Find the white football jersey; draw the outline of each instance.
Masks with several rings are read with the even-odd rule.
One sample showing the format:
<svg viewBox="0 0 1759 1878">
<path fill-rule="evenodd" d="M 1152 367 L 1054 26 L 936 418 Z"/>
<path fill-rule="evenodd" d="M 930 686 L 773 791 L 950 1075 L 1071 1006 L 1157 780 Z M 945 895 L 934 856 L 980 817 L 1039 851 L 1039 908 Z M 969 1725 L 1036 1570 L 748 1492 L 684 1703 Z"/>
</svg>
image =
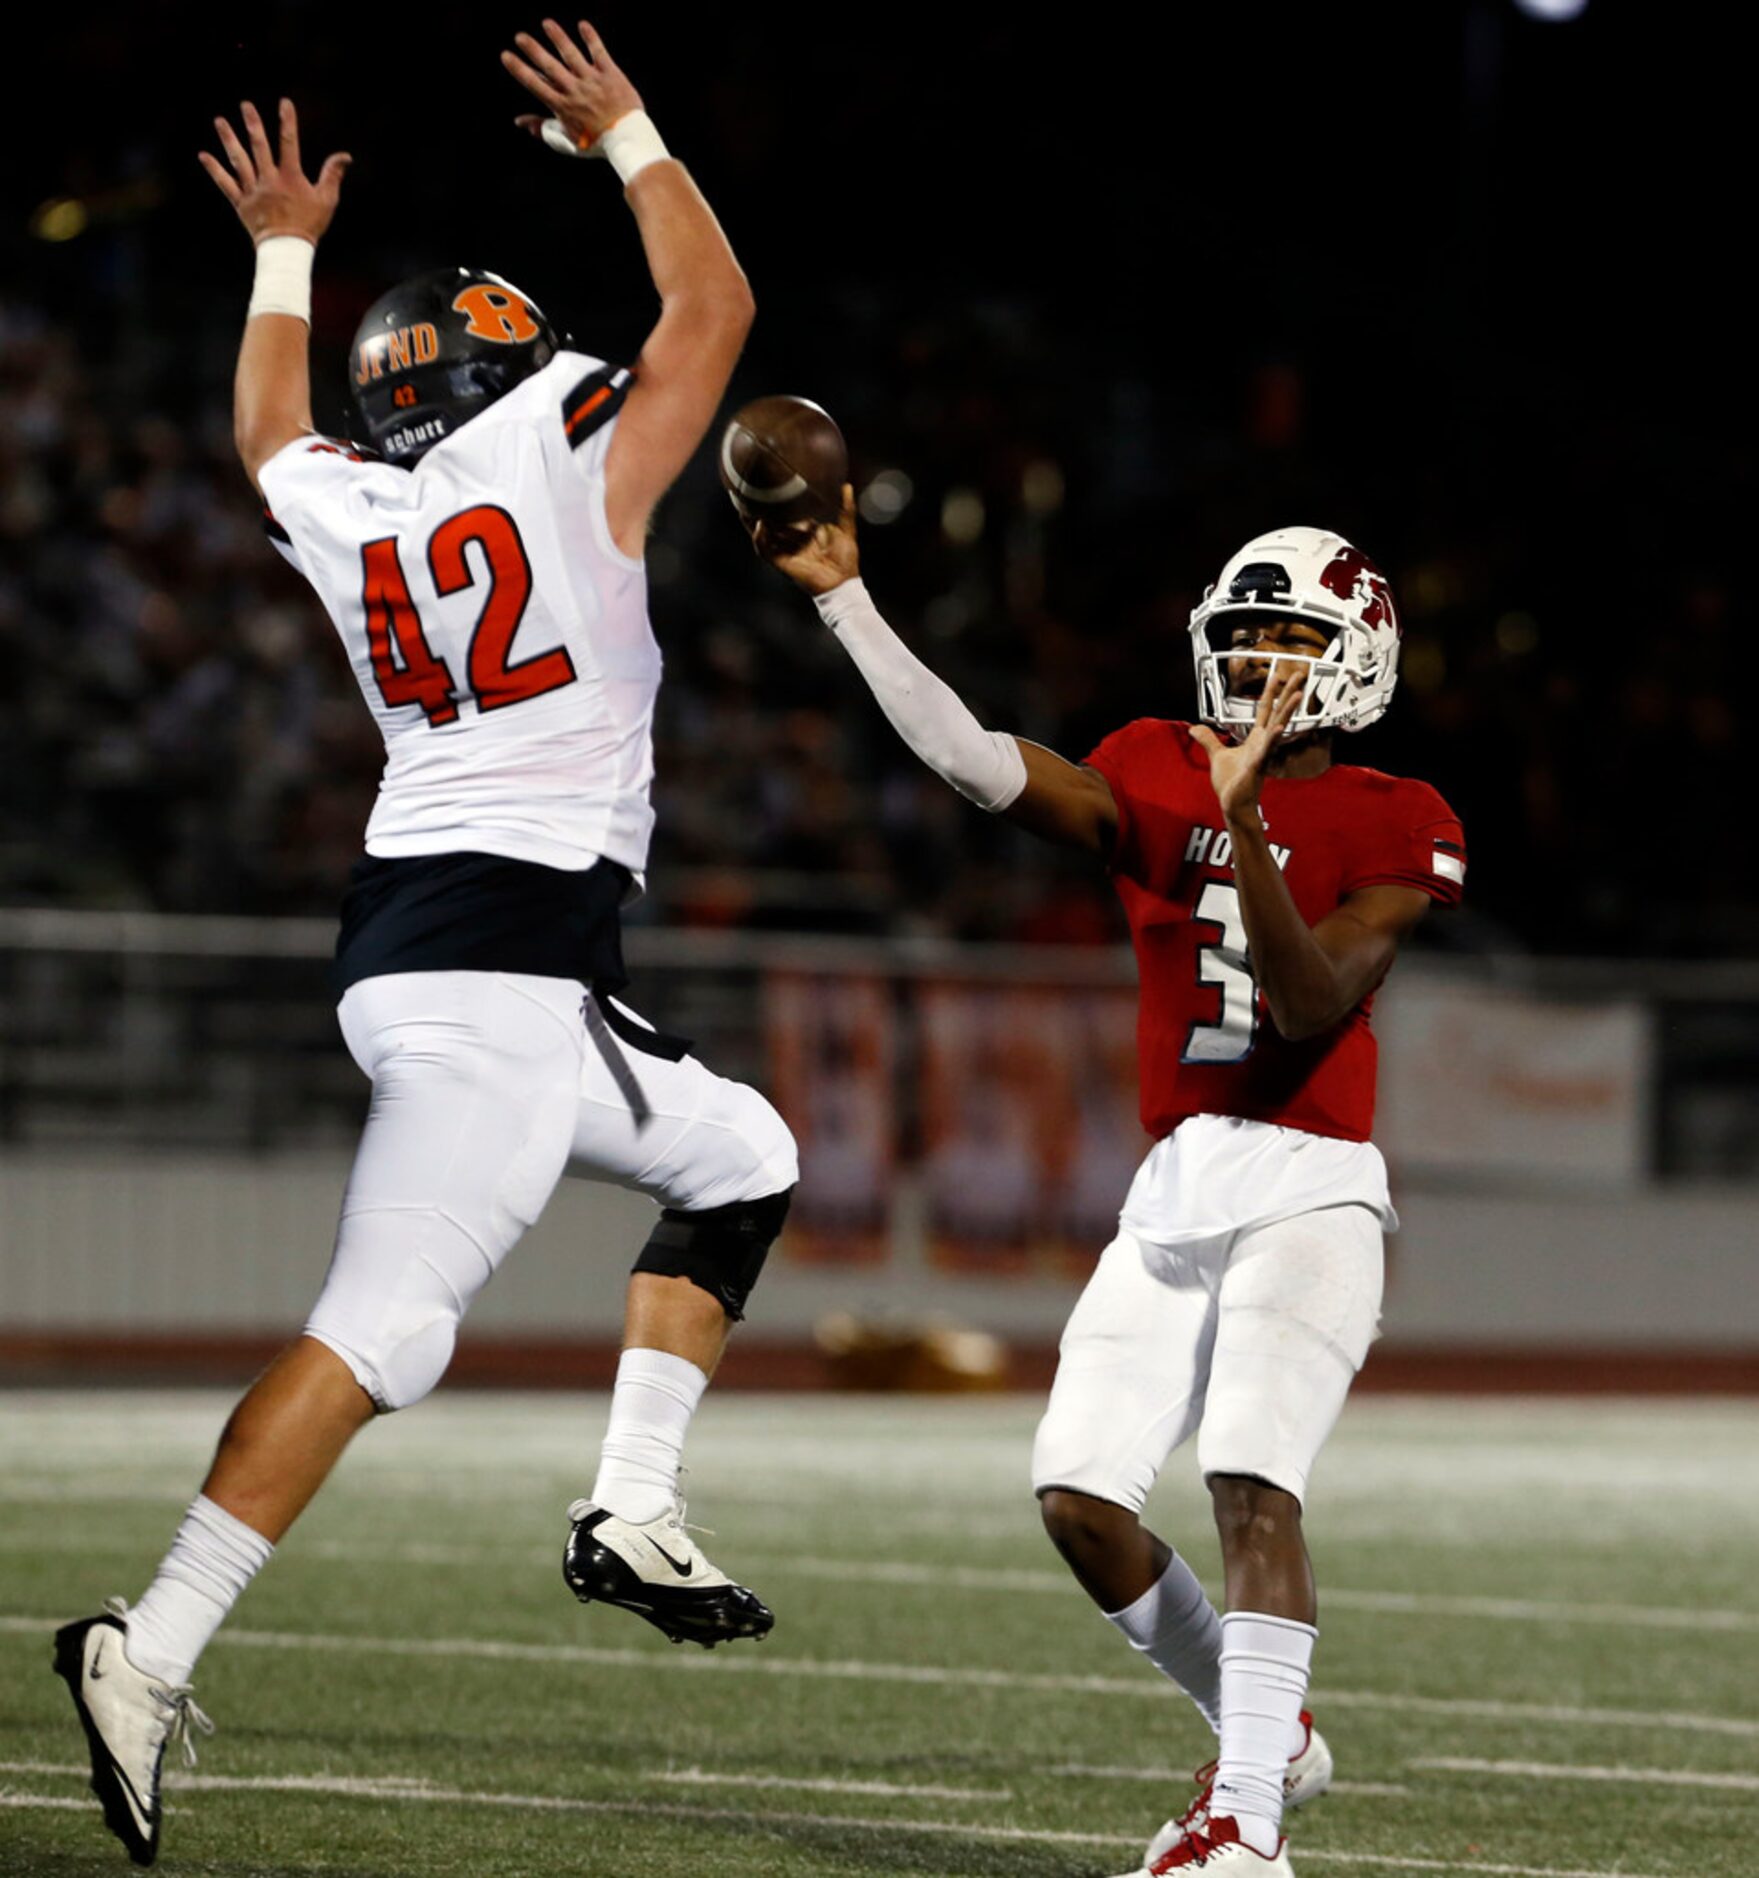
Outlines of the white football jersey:
<svg viewBox="0 0 1759 1878">
<path fill-rule="evenodd" d="M 361 458 L 349 446 L 306 435 L 282 448 L 259 471 L 272 538 L 317 591 L 336 628 L 386 746 L 386 764 L 365 840 L 369 854 L 387 859 L 473 850 L 575 871 L 605 856 L 641 875 L 651 832 L 652 719 L 662 660 L 648 620 L 645 565 L 618 550 L 605 517 L 603 467 L 630 375 L 577 353 L 565 352 L 440 442 L 408 470 Z"/>
</svg>

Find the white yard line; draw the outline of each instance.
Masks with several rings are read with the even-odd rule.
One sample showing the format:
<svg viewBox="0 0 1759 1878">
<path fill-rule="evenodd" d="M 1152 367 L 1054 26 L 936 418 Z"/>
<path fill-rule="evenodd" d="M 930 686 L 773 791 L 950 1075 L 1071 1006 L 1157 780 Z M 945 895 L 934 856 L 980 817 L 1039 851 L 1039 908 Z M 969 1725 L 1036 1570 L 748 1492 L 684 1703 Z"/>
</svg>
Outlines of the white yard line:
<svg viewBox="0 0 1759 1878">
<path fill-rule="evenodd" d="M 167 1781 L 175 1791 L 329 1793 L 338 1797 L 589 1814 L 633 1814 L 702 1823 L 727 1823 L 780 1831 L 801 1827 L 875 1834 L 932 1834 L 984 1840 L 1106 1847 L 1140 1845 L 1138 1836 L 1042 1830 L 949 1821 L 910 1821 L 786 1812 L 771 1812 L 477 1791 L 398 1781 L 310 1777 L 238 1777 L 186 1775 Z M 1615 1878 L 1615 1874 L 1590 1869 L 1540 1867 L 1303 1849 L 1303 1860 L 1418 1872 L 1476 1874 L 1484 1878 Z M 96 1802 L 0 1796 L 0 1804 L 95 1808 Z M 1616 1878 L 1648 1878 L 1643 1874 L 1625 1873 Z M 85 1768 L 66 1770 L 83 1777 Z"/>
<path fill-rule="evenodd" d="M 1423 1616 L 1500 1622 L 1611 1626 L 1726 1634 L 1759 1634 L 1759 1611 L 1426 1594 L 1327 1587 L 1321 1590 L 1321 1607 L 1394 1616 Z M 1068 1573 L 1030 1568 L 982 1568 L 933 1565 L 914 1561 L 852 1560 L 785 1554 L 743 1553 L 738 1563 L 748 1576 L 798 1577 L 833 1582 L 920 1587 L 931 1590 L 1071 1597 L 1075 1589 Z M 292 1555 L 338 1561 L 392 1560 L 411 1563 L 478 1565 L 490 1562 L 549 1564 L 557 1554 L 557 1546 L 464 1546 L 416 1541 L 385 1544 L 344 1540 L 300 1539 Z M 0 1552 L 138 1555 L 140 1545 L 55 1533 L 36 1538 L 18 1535 L 0 1536 Z"/>
<path fill-rule="evenodd" d="M 1490 1774 L 1503 1777 L 1644 1786 L 1676 1787 L 1759 1793 L 1759 1776 L 1733 1773 L 1702 1773 L 1683 1770 L 1485 1760 L 1451 1757 L 1437 1757 L 1412 1760 L 1406 1764 L 1414 1770 Z"/>
<path fill-rule="evenodd" d="M 1128 1679 L 846 1660 L 797 1659 L 763 1654 L 760 1645 L 741 1656 L 661 1654 L 653 1651 L 461 1638 L 394 1638 L 223 1629 L 214 1641 L 226 1646 L 335 1653 L 470 1659 L 637 1669 L 645 1673 L 680 1671 L 716 1675 L 754 1674 L 811 1680 L 870 1681 L 926 1686 L 1007 1689 L 1165 1700 L 1165 1683 L 1146 1675 Z M 1323 1693 L 1324 1706 L 1384 1712 L 1676 1731 L 1759 1740 L 1759 1720 L 1680 1712 L 1575 1707 L 1481 1699 L 1444 1698 L 1327 1688 Z M 0 1634 L 48 1636 L 57 1620 L 0 1614 Z"/>
</svg>

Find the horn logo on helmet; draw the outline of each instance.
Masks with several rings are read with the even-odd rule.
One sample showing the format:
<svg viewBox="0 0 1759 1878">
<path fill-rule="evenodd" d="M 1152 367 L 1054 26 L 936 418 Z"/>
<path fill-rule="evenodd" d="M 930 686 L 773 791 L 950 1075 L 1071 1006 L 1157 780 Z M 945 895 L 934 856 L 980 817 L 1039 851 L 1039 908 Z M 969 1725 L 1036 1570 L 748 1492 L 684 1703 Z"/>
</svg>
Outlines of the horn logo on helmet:
<svg viewBox="0 0 1759 1878">
<path fill-rule="evenodd" d="M 1355 603 L 1360 623 L 1367 627 L 1384 626 L 1399 630 L 1388 581 L 1368 558 L 1354 547 L 1346 546 L 1333 556 L 1319 575 L 1320 585 L 1344 600 Z"/>
</svg>

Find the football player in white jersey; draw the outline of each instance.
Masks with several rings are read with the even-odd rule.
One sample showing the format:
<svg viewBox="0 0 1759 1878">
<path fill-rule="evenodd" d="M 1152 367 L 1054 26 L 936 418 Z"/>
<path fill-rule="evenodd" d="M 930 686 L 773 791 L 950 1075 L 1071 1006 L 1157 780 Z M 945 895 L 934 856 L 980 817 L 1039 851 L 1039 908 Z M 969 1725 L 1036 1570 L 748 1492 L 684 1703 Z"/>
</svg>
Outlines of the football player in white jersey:
<svg viewBox="0 0 1759 1878">
<path fill-rule="evenodd" d="M 705 1559 L 685 1529 L 676 1483 L 686 1427 L 783 1220 L 798 1170 L 793 1137 L 763 1096 L 714 1074 L 620 1005 L 619 906 L 640 887 L 650 830 L 651 716 L 662 663 L 647 617 L 643 546 L 650 515 L 713 418 L 754 313 L 750 289 L 713 215 L 594 31 L 548 23 L 501 58 L 544 110 L 517 121 L 563 153 L 608 156 L 638 225 L 662 311 L 633 368 L 621 370 L 567 348 L 525 294 L 482 271 L 442 269 L 396 287 L 369 311 L 351 352 L 350 377 L 371 452 L 312 431 L 307 354 L 312 263 L 350 159 L 335 154 L 306 179 L 292 104 L 280 104 L 279 151 L 252 105 L 202 162 L 257 244 L 257 274 L 235 377 L 235 440 L 278 543 L 323 599 L 387 745 L 385 774 L 344 910 L 336 966 L 342 1034 L 374 1087 L 325 1285 L 307 1326 L 240 1401 L 171 1549 L 142 1599 L 63 1628 L 55 1656 L 84 1726 L 107 1823 L 142 1865 L 157 1855 L 163 1753 L 205 1723 L 188 1685 L 197 1656 L 362 1425 L 425 1397 L 447 1369 L 459 1320 L 566 1173 L 641 1190 L 664 1208 L 633 1272 L 609 1426 L 591 1494 L 570 1506 L 564 1573 L 576 1596 L 632 1609 L 678 1641 L 763 1636 L 772 1613 Z"/>
</svg>

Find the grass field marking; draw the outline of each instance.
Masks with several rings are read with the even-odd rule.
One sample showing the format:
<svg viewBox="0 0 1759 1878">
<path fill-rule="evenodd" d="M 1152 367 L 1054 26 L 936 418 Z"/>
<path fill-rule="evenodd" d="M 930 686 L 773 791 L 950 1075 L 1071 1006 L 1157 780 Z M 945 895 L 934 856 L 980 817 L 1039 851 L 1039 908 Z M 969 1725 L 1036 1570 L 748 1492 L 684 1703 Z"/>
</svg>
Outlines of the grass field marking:
<svg viewBox="0 0 1759 1878">
<path fill-rule="evenodd" d="M 831 1777 L 732 1773 L 694 1767 L 681 1769 L 640 1769 L 578 1762 L 576 1771 L 626 1780 L 683 1786 L 722 1786 L 758 1790 L 795 1790 L 869 1797 L 1006 1804 L 1016 1797 L 1011 1788 L 975 1788 L 865 1780 L 842 1780 Z M 370 1796 L 385 1790 L 406 1790 L 417 1796 L 432 1785 L 426 1779 L 393 1775 L 367 1776 L 261 1776 L 265 1790 L 348 1791 Z M 52 1777 L 87 1778 L 89 1768 L 71 1764 L 21 1761 L 0 1763 L 0 1774 L 27 1774 Z M 195 1774 L 173 1769 L 166 1772 L 167 1786 L 199 1790 L 216 1779 L 229 1786 L 232 1777 Z"/>
<path fill-rule="evenodd" d="M 96 1810 L 98 1803 L 95 1799 L 89 1801 L 62 1797 L 22 1794 L 0 1791 L 0 1808 L 78 1811 Z"/>
<path fill-rule="evenodd" d="M 1458 1617 L 1513 1622 L 1559 1622 L 1725 1632 L 1759 1632 L 1759 1612 L 1459 1596 L 1323 1588 L 1321 1604 L 1378 1614 Z M 1068 1595 L 1073 1582 L 1067 1573 L 1023 1568 L 988 1570 L 966 1567 L 941 1567 L 906 1561 L 849 1561 L 816 1557 L 744 1555 L 741 1564 L 752 1571 L 844 1581 L 923 1586 L 944 1589 Z"/>
<path fill-rule="evenodd" d="M 469 1790 L 389 1779 L 167 1774 L 167 1791 L 328 1793 L 339 1797 L 573 1813 L 657 1816 L 698 1823 L 723 1823 L 774 1830 L 796 1827 L 876 1833 L 933 1834 L 987 1840 L 1111 1848 L 1140 1846 L 1140 1836 L 1033 1829 L 954 1821 L 912 1821 L 785 1812 L 771 1812 Z M 1481 1878 L 1652 1878 L 1645 1874 L 1432 1859 L 1302 1848 L 1302 1860 L 1441 1874 L 1474 1874 Z M 19 1804 L 96 1810 L 97 1800 L 66 1800 L 19 1795 Z M 84 1778 L 86 1768 L 64 1770 Z"/>
<path fill-rule="evenodd" d="M 865 1796 L 972 1802 L 1005 1803 L 1015 1798 L 1012 1788 L 964 1788 L 925 1784 L 895 1783 L 873 1780 L 839 1780 L 831 1777 L 733 1774 L 693 1768 L 678 1770 L 639 1771 L 623 1769 L 603 1769 L 625 1778 L 686 1786 L 729 1786 L 750 1789 L 794 1790 Z"/>
<path fill-rule="evenodd" d="M 235 1647 L 474 1659 L 729 1675 L 743 1673 L 812 1679 L 890 1682 L 910 1685 L 985 1688 L 1166 1700 L 1166 1683 L 1150 1676 L 1122 1678 L 759 1655 L 661 1654 L 655 1651 L 458 1638 L 405 1639 L 235 1629 L 218 1632 L 215 1643 Z M 1678 1712 L 1573 1707 L 1486 1699 L 1436 1697 L 1327 1688 L 1319 1696 L 1325 1706 L 1384 1712 L 1605 1727 L 1635 1727 L 1759 1740 L 1759 1720 Z M 60 1619 L 0 1614 L 0 1634 L 48 1636 Z"/>
<path fill-rule="evenodd" d="M 1414 1770 L 1495 1774 L 1503 1777 L 1615 1784 L 1694 1788 L 1741 1792 L 1759 1792 L 1759 1775 L 1702 1773 L 1681 1770 L 1484 1760 L 1455 1757 L 1434 1757 L 1410 1761 L 1406 1764 Z"/>
<path fill-rule="evenodd" d="M 1177 1784 L 1186 1779 L 1181 1770 L 1165 1767 L 1122 1766 L 1059 1764 L 1037 1770 L 1041 1778 L 1073 1778 L 1136 1782 L 1166 1786 Z M 1345 1781 L 1333 1781 L 1326 1791 L 1344 1796 L 1365 1797 L 1408 1797 L 1413 1790 L 1406 1784 Z"/>
</svg>

